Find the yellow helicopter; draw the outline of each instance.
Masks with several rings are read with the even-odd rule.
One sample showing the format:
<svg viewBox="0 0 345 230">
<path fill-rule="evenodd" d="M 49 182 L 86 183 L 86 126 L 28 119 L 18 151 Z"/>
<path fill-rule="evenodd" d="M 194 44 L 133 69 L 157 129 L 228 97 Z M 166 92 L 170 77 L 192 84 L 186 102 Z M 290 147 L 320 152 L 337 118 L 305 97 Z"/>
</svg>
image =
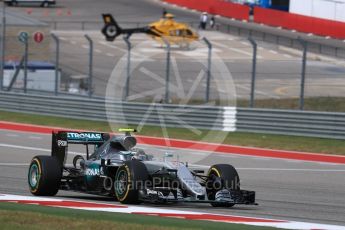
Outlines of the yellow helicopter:
<svg viewBox="0 0 345 230">
<path fill-rule="evenodd" d="M 107 41 L 115 41 L 116 37 L 122 34 L 126 34 L 129 36 L 135 33 L 145 33 L 153 39 L 157 41 L 162 44 L 164 44 L 164 39 L 171 44 L 175 44 L 181 46 L 189 46 L 190 43 L 199 39 L 199 35 L 189 26 L 183 23 L 179 23 L 174 20 L 174 15 L 167 13 L 164 18 L 162 18 L 158 21 L 152 23 L 144 27 L 138 28 L 128 28 L 124 29 L 119 26 L 111 14 L 103 14 L 104 26 L 102 32 L 105 36 Z"/>
</svg>

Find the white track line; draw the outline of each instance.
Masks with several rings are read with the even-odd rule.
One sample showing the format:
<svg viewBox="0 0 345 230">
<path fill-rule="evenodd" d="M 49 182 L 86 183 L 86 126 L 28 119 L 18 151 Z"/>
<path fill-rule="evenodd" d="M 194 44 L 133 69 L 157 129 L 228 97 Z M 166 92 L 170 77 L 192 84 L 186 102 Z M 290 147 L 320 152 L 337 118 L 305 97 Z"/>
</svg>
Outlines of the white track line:
<svg viewBox="0 0 345 230">
<path fill-rule="evenodd" d="M 207 156 L 211 154 L 217 154 L 218 157 L 233 158 L 249 158 L 253 159 L 258 158 L 257 156 L 247 155 L 238 154 L 234 153 L 215 152 L 208 150 L 194 150 L 198 152 L 194 154 L 196 155 L 202 155 L 202 153 L 204 153 L 206 157 Z M 344 165 L 341 163 L 336 163 L 320 162 L 304 160 L 293 159 L 289 159 L 270 157 L 263 157 L 265 158 L 274 160 L 281 161 L 289 162 L 297 164 L 306 163 L 324 165 L 335 166 Z M 149 145 L 144 143 L 141 143 L 137 145 L 140 146 L 147 146 L 152 148 L 169 149 L 169 150 L 173 149 L 177 151 L 185 152 L 187 150 L 191 155 L 195 152 L 191 152 L 193 149 L 174 147 L 162 146 Z M 30 133 L 40 135 L 43 137 L 49 136 L 50 138 L 50 134 L 42 134 L 44 133 L 38 134 L 33 132 L 23 131 L 15 131 L 17 133 L 25 134 Z M 262 148 L 250 147 L 245 147 L 253 150 L 258 149 L 260 150 Z M 283 152 L 304 153 L 303 152 L 291 151 L 284 151 L 280 150 Z M 4 132 L 8 132 L 10 130 L 4 129 L 0 129 L 0 131 Z M 217 147 L 217 143 L 209 143 L 209 145 L 213 145 L 213 146 Z M 73 154 L 86 155 L 83 153 L 75 153 L 71 152 L 71 154 Z M 37 127 L 42 127 L 44 126 L 30 125 L 28 126 Z M 195 144 L 202 143 L 204 142 L 199 142 L 197 141 L 193 143 Z M 2 145 L 6 145 L 8 144 L 0 143 L 0 148 Z M 317 154 L 319 155 L 328 156 L 327 154 Z M 7 122 L 12 124 L 16 124 L 17 123 Z M 53 128 L 57 129 L 59 127 L 55 127 Z M 63 128 L 59 128 L 59 129 L 65 129 Z M 50 151 L 50 149 L 46 151 Z"/>
<path fill-rule="evenodd" d="M 258 171 L 275 171 L 296 172 L 328 172 L 341 173 L 345 172 L 345 168 L 343 169 L 318 169 L 298 168 L 258 168 L 240 167 L 235 168 L 239 170 Z M 0 143 L 0 147 L 14 148 L 19 149 L 31 150 L 36 151 L 47 152 L 51 152 L 51 150 L 42 148 L 24 146 L 12 145 L 8 144 Z M 29 164 L 19 163 L 0 163 L 0 166 L 25 166 Z M 205 168 L 209 168 L 211 166 L 206 165 L 190 164 L 189 165 L 193 167 Z M 86 155 L 86 154 L 78 152 L 69 152 L 69 154 L 74 155 Z M 199 152 L 198 154 L 194 154 L 197 155 L 201 155 Z"/>
<path fill-rule="evenodd" d="M 28 138 L 30 139 L 41 140 L 42 138 L 43 137 L 35 136 L 29 136 Z"/>
<path fill-rule="evenodd" d="M 236 167 L 237 170 L 241 170 L 258 171 L 283 171 L 300 172 L 345 172 L 345 169 L 316 169 L 298 168 L 246 168 Z"/>
<path fill-rule="evenodd" d="M 343 169 L 317 169 L 299 168 L 259 168 L 241 167 L 236 167 L 236 170 L 251 171 L 276 171 L 295 172 L 338 172 L 343 173 L 345 172 L 345 168 Z M 197 168 L 202 168 L 207 169 L 211 166 L 204 165 L 194 164 L 189 164 L 190 167 Z"/>
<path fill-rule="evenodd" d="M 11 137 L 18 137 L 20 135 L 14 134 L 6 134 L 6 136 Z"/>
<path fill-rule="evenodd" d="M 0 147 L 12 148 L 28 150 L 38 151 L 45 152 L 52 152 L 50 151 L 52 150 L 48 149 L 33 147 L 23 146 L 7 144 L 3 143 L 0 143 Z M 86 155 L 85 153 L 75 152 L 68 152 L 68 154 L 77 155 Z"/>
<path fill-rule="evenodd" d="M 0 166 L 29 166 L 29 164 L 27 163 L 0 163 Z"/>
</svg>

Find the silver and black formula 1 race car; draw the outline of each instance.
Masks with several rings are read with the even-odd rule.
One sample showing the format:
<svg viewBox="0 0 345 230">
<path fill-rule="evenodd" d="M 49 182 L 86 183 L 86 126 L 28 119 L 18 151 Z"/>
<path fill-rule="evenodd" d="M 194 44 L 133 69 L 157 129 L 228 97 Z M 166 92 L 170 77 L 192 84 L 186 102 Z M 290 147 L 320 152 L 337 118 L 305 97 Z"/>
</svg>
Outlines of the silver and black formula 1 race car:
<svg viewBox="0 0 345 230">
<path fill-rule="evenodd" d="M 32 160 L 29 168 L 28 177 L 29 188 L 31 193 L 38 196 L 53 196 L 60 190 L 72 191 L 113 197 L 122 203 L 135 204 L 143 202 L 160 203 L 189 202 L 209 203 L 216 207 L 231 207 L 236 204 L 244 204 L 251 205 L 255 204 L 255 191 L 240 190 L 240 180 L 237 172 L 233 166 L 226 164 L 219 164 L 211 166 L 206 174 L 203 170 L 193 170 L 185 163 L 165 160 L 157 161 L 151 156 L 146 154 L 142 149 L 136 148 L 136 138 L 130 134 L 131 129 L 124 129 L 125 135 L 111 135 L 106 133 L 62 131 L 52 133 L 52 156 L 35 156 Z M 80 155 L 75 156 L 71 165 L 66 164 L 68 148 L 72 144 L 86 145 L 86 158 Z M 89 154 L 89 147 L 94 147 L 94 152 Z"/>
</svg>

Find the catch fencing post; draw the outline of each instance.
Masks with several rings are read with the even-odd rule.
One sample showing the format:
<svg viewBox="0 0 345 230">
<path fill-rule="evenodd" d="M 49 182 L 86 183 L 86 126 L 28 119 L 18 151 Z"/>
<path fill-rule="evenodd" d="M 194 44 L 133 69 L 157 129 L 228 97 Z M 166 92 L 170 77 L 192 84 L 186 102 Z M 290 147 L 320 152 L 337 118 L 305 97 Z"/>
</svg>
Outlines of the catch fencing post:
<svg viewBox="0 0 345 230">
<path fill-rule="evenodd" d="M 169 92 L 170 70 L 170 45 L 169 41 L 168 41 L 164 38 L 162 38 L 162 39 L 166 46 L 167 51 L 166 68 L 166 77 L 165 94 L 165 103 L 168 104 L 169 102 Z"/>
<path fill-rule="evenodd" d="M 89 44 L 89 70 L 88 87 L 88 94 L 91 99 L 92 95 L 92 86 L 93 70 L 93 41 L 89 35 L 85 34 L 85 38 L 88 40 Z"/>
<path fill-rule="evenodd" d="M 27 73 L 28 59 L 28 39 L 30 38 L 26 37 L 24 40 L 25 51 L 24 52 L 24 93 L 27 93 L 27 79 L 28 75 L 27 77 L 28 71 Z"/>
<path fill-rule="evenodd" d="M 52 33 L 51 35 L 54 41 L 55 41 L 56 47 L 55 65 L 55 89 L 54 91 L 56 96 L 58 95 L 59 87 L 59 80 L 58 82 L 59 76 L 59 59 L 60 45 L 60 41 L 58 37 L 54 34 Z"/>
<path fill-rule="evenodd" d="M 300 38 L 298 38 L 298 40 L 302 46 L 303 50 L 302 65 L 301 78 L 300 91 L 300 95 L 299 108 L 300 110 L 304 110 L 304 99 L 305 81 L 306 70 L 307 54 L 307 41 L 303 40 Z"/>
<path fill-rule="evenodd" d="M 212 45 L 208 39 L 204 37 L 203 36 L 203 41 L 205 42 L 208 47 L 208 58 L 207 75 L 206 92 L 205 100 L 207 104 L 209 101 L 210 89 L 211 73 L 211 66 L 212 50 Z"/>
<path fill-rule="evenodd" d="M 253 38 L 251 37 L 247 38 L 253 47 L 252 67 L 251 85 L 250 100 L 250 107 L 253 108 L 255 104 L 255 89 L 256 77 L 256 73 L 257 55 L 257 44 Z"/>
<path fill-rule="evenodd" d="M 127 74 L 126 79 L 125 92 L 125 96 L 123 100 L 127 100 L 128 96 L 129 96 L 130 84 L 130 80 L 131 62 L 131 47 L 132 49 L 131 42 L 130 43 L 129 39 L 131 35 L 131 34 L 126 35 L 128 36 L 123 37 L 123 38 L 127 45 L 127 52 L 128 50 L 127 57 Z"/>
<path fill-rule="evenodd" d="M 6 33 L 6 5 L 4 1 L 3 2 L 2 15 L 2 19 L 1 36 L 1 42 L 0 47 L 1 51 L 0 55 L 0 91 L 4 90 L 3 89 L 4 71 L 5 51 Z"/>
</svg>

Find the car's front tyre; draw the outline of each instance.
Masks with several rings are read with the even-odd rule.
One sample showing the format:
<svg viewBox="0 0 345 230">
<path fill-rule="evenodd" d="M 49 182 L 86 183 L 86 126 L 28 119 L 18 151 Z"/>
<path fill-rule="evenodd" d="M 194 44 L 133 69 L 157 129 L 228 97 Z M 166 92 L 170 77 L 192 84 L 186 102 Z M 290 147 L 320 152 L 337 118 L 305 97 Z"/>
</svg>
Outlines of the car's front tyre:
<svg viewBox="0 0 345 230">
<path fill-rule="evenodd" d="M 206 190 L 209 201 L 216 200 L 215 197 L 217 192 L 223 189 L 232 190 L 240 190 L 240 181 L 239 176 L 236 170 L 232 165 L 226 164 L 218 164 L 211 166 L 207 174 L 208 178 L 209 178 L 205 185 L 207 186 Z M 234 206 L 234 204 L 228 203 L 219 203 L 215 202 L 210 204 L 214 207 L 230 207 Z"/>
</svg>

